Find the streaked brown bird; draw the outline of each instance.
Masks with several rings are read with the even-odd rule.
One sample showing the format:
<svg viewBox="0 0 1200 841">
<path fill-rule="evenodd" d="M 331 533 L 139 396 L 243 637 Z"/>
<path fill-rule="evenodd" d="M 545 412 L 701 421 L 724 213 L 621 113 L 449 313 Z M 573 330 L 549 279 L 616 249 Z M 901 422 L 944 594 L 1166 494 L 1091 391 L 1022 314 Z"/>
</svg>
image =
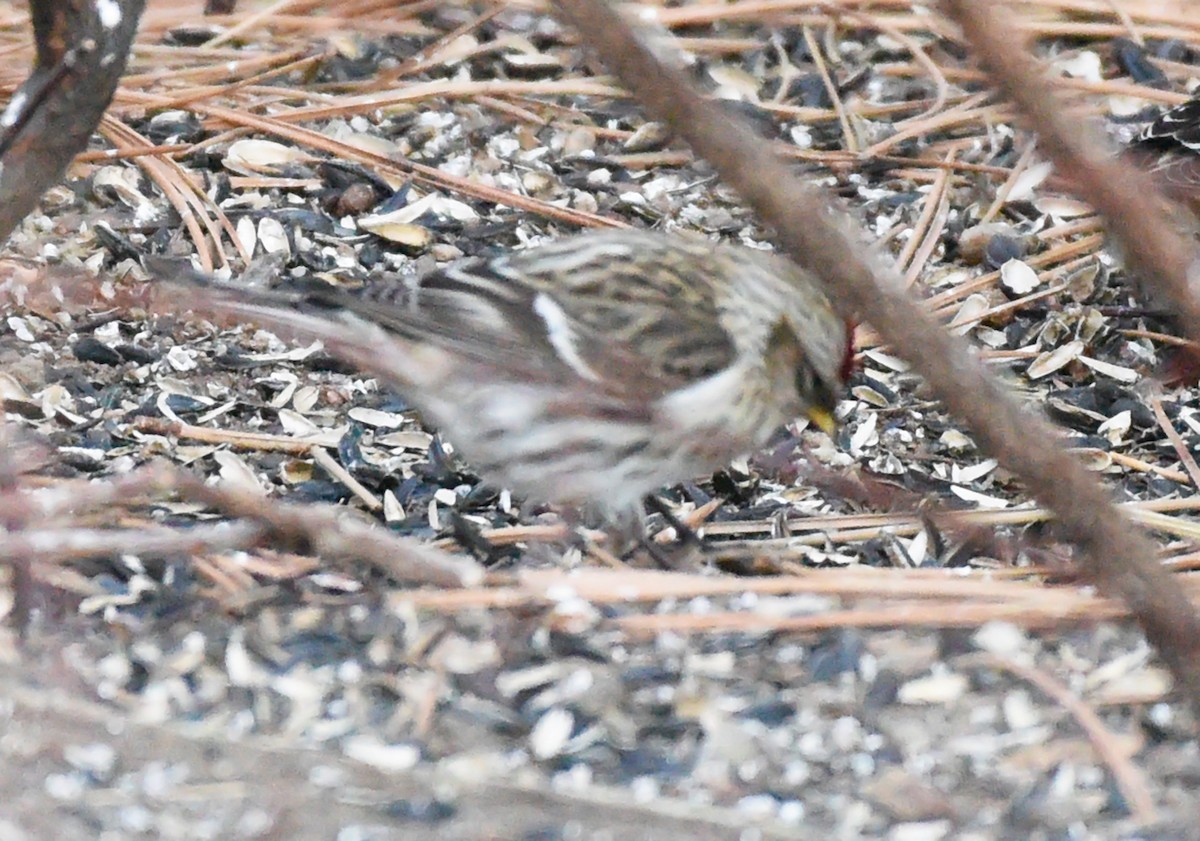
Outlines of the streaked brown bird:
<svg viewBox="0 0 1200 841">
<path fill-rule="evenodd" d="M 488 483 L 537 501 L 596 506 L 619 517 L 636 508 L 645 495 L 669 484 L 703 475 L 763 446 L 778 427 L 802 415 L 828 432 L 851 359 L 851 334 L 810 275 L 787 260 L 762 251 L 716 244 L 695 236 L 616 230 L 586 234 L 500 256 L 465 260 L 417 277 L 392 277 L 352 293 L 321 284 L 269 290 L 206 281 L 190 302 L 198 308 L 251 321 L 276 332 L 322 340 L 331 353 L 376 376 L 408 398 L 429 424 L 441 430 Z"/>
</svg>

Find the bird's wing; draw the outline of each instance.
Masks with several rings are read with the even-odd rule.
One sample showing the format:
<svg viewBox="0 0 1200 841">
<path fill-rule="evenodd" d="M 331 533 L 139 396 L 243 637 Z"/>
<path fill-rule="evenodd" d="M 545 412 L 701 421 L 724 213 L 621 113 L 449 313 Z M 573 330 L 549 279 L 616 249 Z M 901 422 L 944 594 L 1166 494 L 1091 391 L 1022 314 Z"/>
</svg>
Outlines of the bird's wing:
<svg viewBox="0 0 1200 841">
<path fill-rule="evenodd" d="M 1139 143 L 1154 145 L 1177 145 L 1200 153 L 1200 97 L 1196 97 L 1173 108 L 1169 109 L 1144 128 L 1138 138 Z"/>
<path fill-rule="evenodd" d="M 380 280 L 352 293 L 329 288 L 307 292 L 308 305 L 346 310 L 410 341 L 439 347 L 468 361 L 495 366 L 502 370 L 560 380 L 580 379 L 614 395 L 655 397 L 726 368 L 736 356 L 732 340 L 721 326 L 712 289 L 727 268 L 691 258 L 687 249 L 712 247 L 702 240 L 622 232 L 584 235 L 490 259 L 476 258 L 459 262 L 417 278 Z"/>
<path fill-rule="evenodd" d="M 573 374 L 593 381 L 618 383 L 633 378 L 652 383 L 661 391 L 685 385 L 726 368 L 736 356 L 733 343 L 722 327 L 713 290 L 728 269 L 710 244 L 697 238 L 621 232 L 587 234 L 491 259 L 466 261 L 426 275 L 418 282 L 394 329 L 401 330 L 417 322 L 434 334 L 427 339 L 452 345 L 466 355 L 530 357 L 548 370 L 565 367 Z"/>
<path fill-rule="evenodd" d="M 388 277 L 351 292 L 316 282 L 270 290 L 248 288 L 198 279 L 194 273 L 156 272 L 166 278 L 209 286 L 210 307 L 295 334 L 343 344 L 359 339 L 346 334 L 348 330 L 383 331 L 373 341 L 383 345 L 391 335 L 413 348 L 436 349 L 465 363 L 494 368 L 499 375 L 534 378 L 584 387 L 621 399 L 652 400 L 729 367 L 736 355 L 732 339 L 722 328 L 713 289 L 730 267 L 719 262 L 730 259 L 699 238 L 621 232 L 588 234 L 490 259 L 471 258 L 414 278 Z"/>
</svg>

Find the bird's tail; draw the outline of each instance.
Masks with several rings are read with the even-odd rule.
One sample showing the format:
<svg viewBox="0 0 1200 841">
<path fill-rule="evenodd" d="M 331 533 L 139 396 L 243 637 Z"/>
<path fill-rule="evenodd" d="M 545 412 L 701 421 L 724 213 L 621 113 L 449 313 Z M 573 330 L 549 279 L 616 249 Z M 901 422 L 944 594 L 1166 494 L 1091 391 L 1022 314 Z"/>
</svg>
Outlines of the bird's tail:
<svg viewBox="0 0 1200 841">
<path fill-rule="evenodd" d="M 173 310 L 194 312 L 216 320 L 253 323 L 285 339 L 304 341 L 319 340 L 331 354 L 367 372 L 378 375 L 395 387 L 423 386 L 445 375 L 447 366 L 453 363 L 445 353 L 431 347 L 416 345 L 355 314 L 350 308 L 338 306 L 336 298 L 313 288 L 301 287 L 268 289 L 260 286 L 221 280 L 197 271 L 188 264 L 160 258 L 146 257 L 143 264 L 155 282 L 171 289 L 158 298 Z"/>
</svg>

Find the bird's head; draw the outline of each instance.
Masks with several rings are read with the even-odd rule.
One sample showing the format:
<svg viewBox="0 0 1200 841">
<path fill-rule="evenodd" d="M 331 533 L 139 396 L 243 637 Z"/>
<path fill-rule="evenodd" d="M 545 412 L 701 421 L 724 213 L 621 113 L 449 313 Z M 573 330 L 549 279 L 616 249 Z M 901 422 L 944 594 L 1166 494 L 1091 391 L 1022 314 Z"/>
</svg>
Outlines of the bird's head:
<svg viewBox="0 0 1200 841">
<path fill-rule="evenodd" d="M 766 359 L 771 376 L 780 388 L 793 389 L 797 413 L 806 417 L 816 427 L 831 436 L 836 432 L 835 410 L 853 366 L 853 328 L 840 319 L 829 319 L 820 325 L 821 334 L 812 333 L 812 324 L 797 326 L 785 315 L 775 325 L 767 342 Z"/>
</svg>

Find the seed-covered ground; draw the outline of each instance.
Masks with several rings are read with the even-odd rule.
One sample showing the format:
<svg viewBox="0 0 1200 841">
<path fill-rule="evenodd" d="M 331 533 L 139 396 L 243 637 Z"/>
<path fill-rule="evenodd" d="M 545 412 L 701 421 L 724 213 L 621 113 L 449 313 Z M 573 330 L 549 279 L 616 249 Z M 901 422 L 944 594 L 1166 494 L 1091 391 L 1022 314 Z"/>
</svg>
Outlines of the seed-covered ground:
<svg viewBox="0 0 1200 841">
<path fill-rule="evenodd" d="M 23 641 L 5 634 L 0 819 L 3 838 L 695 838 L 1082 839 L 1195 837 L 1200 761 L 1185 708 L 1171 701 L 1169 678 L 1121 608 L 1084 587 L 1045 516 L 864 325 L 836 440 L 796 424 L 759 454 L 661 493 L 672 515 L 703 538 L 697 554 L 660 513 L 648 517 L 652 551 L 621 552 L 573 516 L 490 489 L 404 401 L 316 346 L 290 343 L 250 325 L 216 324 L 163 305 L 142 256 L 190 257 L 197 268 L 238 278 L 316 278 L 352 288 L 496 249 L 520 249 L 603 224 L 698 232 L 721 241 L 770 248 L 770 236 L 721 182 L 605 77 L 539 3 L 243 3 L 232 16 L 202 18 L 199 3 L 150 2 L 128 76 L 93 145 L 1 253 L 0 393 L 7 418 L 3 524 L 33 559 L 33 587 L 7 586 L 10 619 L 27 613 Z M 1139 296 L 1089 208 L 1069 197 L 941 19 L 908 4 L 735 4 L 653 7 L 653 25 L 673 33 L 694 79 L 810 176 L 834 188 L 873 246 L 897 260 L 913 293 L 961 333 L 1106 481 L 1191 592 L 1196 553 L 1196 386 L 1172 355 L 1174 326 Z M 1020 7 L 1040 52 L 1121 143 L 1200 78 L 1200 27 L 1181 4 L 1121 3 L 1121 10 L 1042 1 Z M 467 558 L 471 575 L 414 576 L 386 562 L 282 542 L 241 551 L 247 520 L 169 480 L 178 468 L 232 498 L 336 506 L 354 521 Z M 29 66 L 27 18 L 1 9 L 5 86 L 15 87 Z M 61 305 L 47 289 L 84 290 Z"/>
</svg>

